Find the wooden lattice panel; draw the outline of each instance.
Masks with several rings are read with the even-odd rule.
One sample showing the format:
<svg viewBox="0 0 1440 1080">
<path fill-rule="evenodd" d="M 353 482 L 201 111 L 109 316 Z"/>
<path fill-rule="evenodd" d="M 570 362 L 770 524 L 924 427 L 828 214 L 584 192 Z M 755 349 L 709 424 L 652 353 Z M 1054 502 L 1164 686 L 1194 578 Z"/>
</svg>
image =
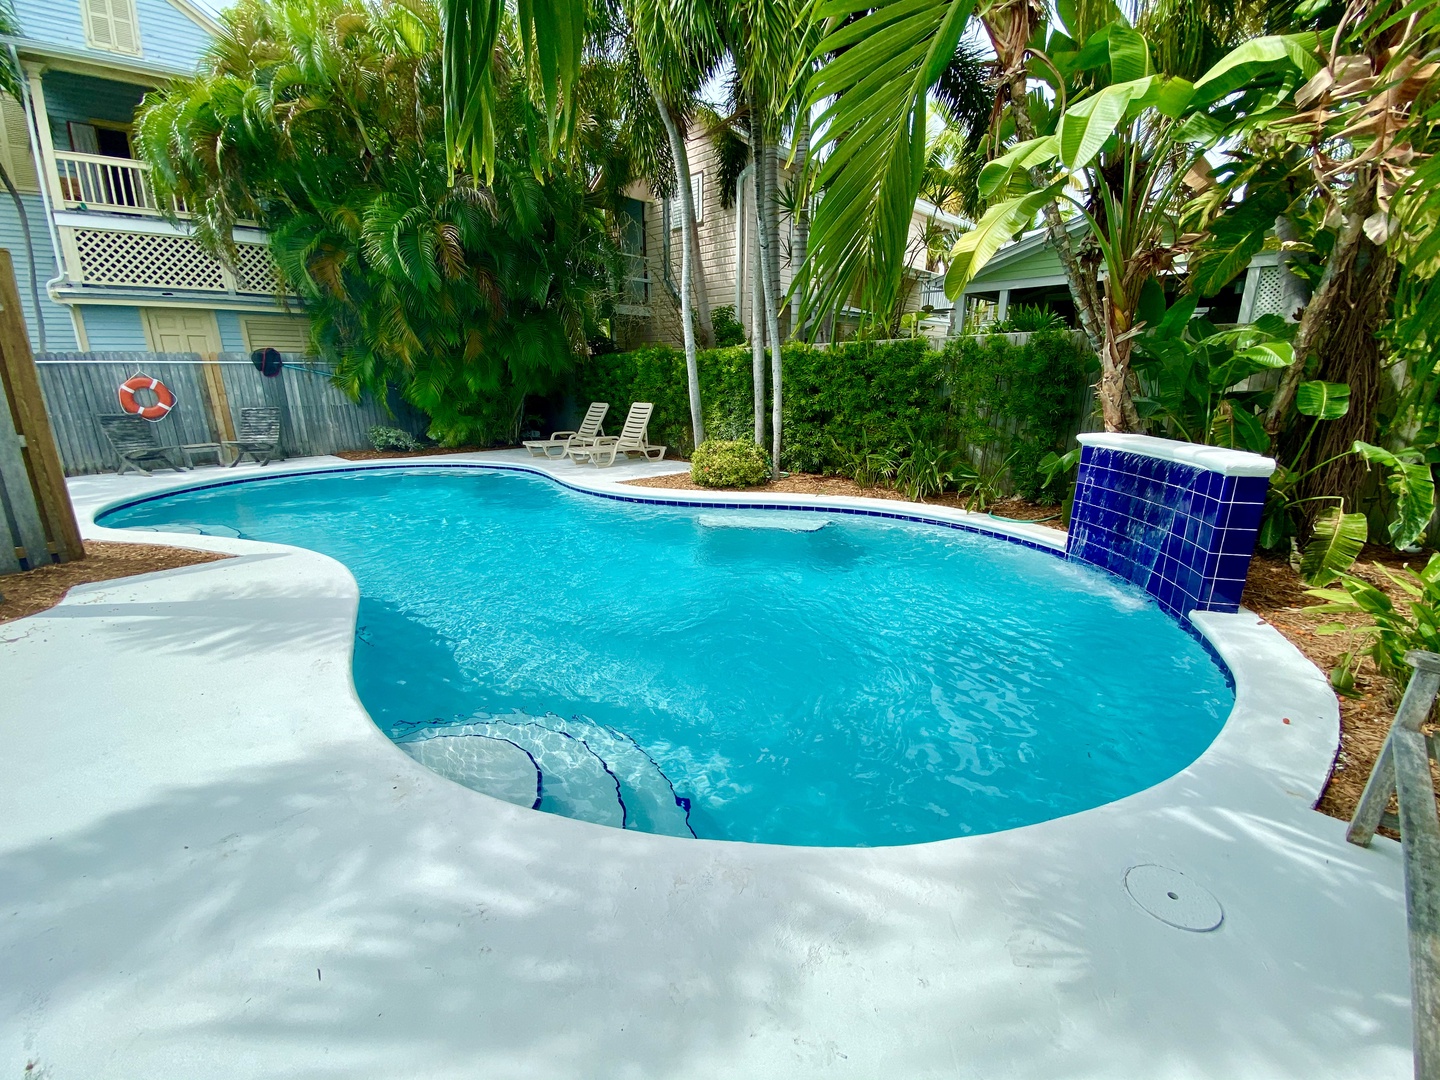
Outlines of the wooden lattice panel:
<svg viewBox="0 0 1440 1080">
<path fill-rule="evenodd" d="M 219 263 L 205 252 L 194 239 L 170 235 L 78 229 L 73 234 L 80 261 L 82 280 L 85 284 L 143 286 L 218 291 L 225 291 L 227 286 Z"/>
<path fill-rule="evenodd" d="M 236 255 L 235 266 L 237 279 L 236 286 L 239 292 L 273 295 L 279 293 L 279 281 L 277 267 L 266 245 L 246 244 L 236 244 Z"/>
<path fill-rule="evenodd" d="M 1283 299 L 1281 273 L 1278 266 L 1267 266 L 1260 268 L 1251 318 L 1252 320 L 1268 314 L 1280 314 Z"/>
</svg>

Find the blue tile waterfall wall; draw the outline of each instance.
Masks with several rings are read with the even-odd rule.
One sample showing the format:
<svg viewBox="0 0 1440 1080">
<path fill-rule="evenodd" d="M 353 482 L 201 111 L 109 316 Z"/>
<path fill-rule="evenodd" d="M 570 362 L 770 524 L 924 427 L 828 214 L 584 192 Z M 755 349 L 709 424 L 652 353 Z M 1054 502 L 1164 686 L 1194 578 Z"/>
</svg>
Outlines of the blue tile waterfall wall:
<svg viewBox="0 0 1440 1080">
<path fill-rule="evenodd" d="M 1259 527 L 1273 461 L 1251 454 L 1139 436 L 1081 435 L 1082 451 L 1067 544 L 1067 557 L 1099 566 L 1145 589 L 1170 613 L 1182 618 L 1195 610 L 1234 612 L 1238 607 Z"/>
</svg>

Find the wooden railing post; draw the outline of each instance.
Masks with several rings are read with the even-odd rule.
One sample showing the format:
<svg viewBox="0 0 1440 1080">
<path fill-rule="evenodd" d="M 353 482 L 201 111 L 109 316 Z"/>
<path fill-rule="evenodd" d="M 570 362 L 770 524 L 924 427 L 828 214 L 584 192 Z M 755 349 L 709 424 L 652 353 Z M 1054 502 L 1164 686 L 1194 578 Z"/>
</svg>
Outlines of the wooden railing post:
<svg viewBox="0 0 1440 1080">
<path fill-rule="evenodd" d="M 23 441 L 22 451 L 37 511 L 43 521 L 49 548 L 60 561 L 84 558 L 84 550 L 42 394 L 20 302 L 10 251 L 0 248 L 0 375 L 15 431 Z M 32 568 L 47 561 L 47 552 L 27 553 L 27 561 Z"/>
<path fill-rule="evenodd" d="M 1415 669 L 1346 835 L 1349 841 L 1366 847 L 1385 818 L 1390 797 L 1396 795 L 1404 872 L 1411 972 L 1414 1068 L 1415 1080 L 1440 1080 L 1440 819 L 1430 767 L 1431 751 L 1422 727 L 1432 710 L 1440 685 L 1440 654 L 1412 650 L 1404 659 Z"/>
</svg>

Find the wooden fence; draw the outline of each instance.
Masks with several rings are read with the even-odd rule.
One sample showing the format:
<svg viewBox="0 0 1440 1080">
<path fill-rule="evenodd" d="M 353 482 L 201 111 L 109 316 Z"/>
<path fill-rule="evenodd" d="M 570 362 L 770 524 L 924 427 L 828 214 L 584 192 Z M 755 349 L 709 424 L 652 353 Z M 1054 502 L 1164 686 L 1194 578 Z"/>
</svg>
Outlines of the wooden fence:
<svg viewBox="0 0 1440 1080">
<path fill-rule="evenodd" d="M 155 424 L 160 443 L 168 446 L 234 440 L 242 408 L 275 406 L 281 410 L 283 451 L 292 458 L 371 448 L 368 430 L 374 426 L 398 427 L 418 436 L 426 429 L 425 417 L 391 394 L 388 408 L 370 397 L 355 403 L 334 385 L 329 368 L 287 353 L 281 375 L 267 378 L 242 354 L 223 353 L 212 355 L 117 352 L 42 354 L 35 363 L 66 476 L 116 471 L 118 461 L 95 417 L 120 414 L 118 387 L 137 372 L 159 380 L 175 394 L 178 403 L 165 418 Z"/>
<path fill-rule="evenodd" d="M 83 558 L 84 551 L 44 403 L 21 309 L 9 251 L 0 250 L 0 575 L 35 568 L 56 561 Z"/>
</svg>

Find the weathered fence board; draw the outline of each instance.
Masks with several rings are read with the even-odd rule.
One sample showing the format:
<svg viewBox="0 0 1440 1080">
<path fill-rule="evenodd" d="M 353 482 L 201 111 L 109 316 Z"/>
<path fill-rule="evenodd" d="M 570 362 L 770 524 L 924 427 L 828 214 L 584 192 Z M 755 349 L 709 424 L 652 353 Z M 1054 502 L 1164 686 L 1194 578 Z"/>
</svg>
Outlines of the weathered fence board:
<svg viewBox="0 0 1440 1080">
<path fill-rule="evenodd" d="M 10 252 L 0 249 L 0 549 L 0 573 L 84 557 L 85 552 L 64 479 L 62 464 L 51 428 L 20 305 Z"/>
<path fill-rule="evenodd" d="M 176 395 L 177 405 L 157 425 L 160 441 L 167 445 L 233 440 L 242 410 L 248 407 L 279 407 L 282 419 L 282 445 L 286 456 L 310 456 L 370 448 L 369 429 L 374 425 L 396 426 L 418 435 L 426 429 L 425 417 L 391 395 L 393 415 L 371 397 L 354 403 L 334 385 L 329 368 L 288 354 L 281 375 L 266 379 L 244 355 L 223 353 L 207 358 L 195 354 L 119 353 L 49 353 L 38 358 L 39 377 L 67 475 L 115 471 L 116 457 L 100 430 L 96 416 L 120 414 L 118 387 L 137 372 L 160 380 Z"/>
</svg>

